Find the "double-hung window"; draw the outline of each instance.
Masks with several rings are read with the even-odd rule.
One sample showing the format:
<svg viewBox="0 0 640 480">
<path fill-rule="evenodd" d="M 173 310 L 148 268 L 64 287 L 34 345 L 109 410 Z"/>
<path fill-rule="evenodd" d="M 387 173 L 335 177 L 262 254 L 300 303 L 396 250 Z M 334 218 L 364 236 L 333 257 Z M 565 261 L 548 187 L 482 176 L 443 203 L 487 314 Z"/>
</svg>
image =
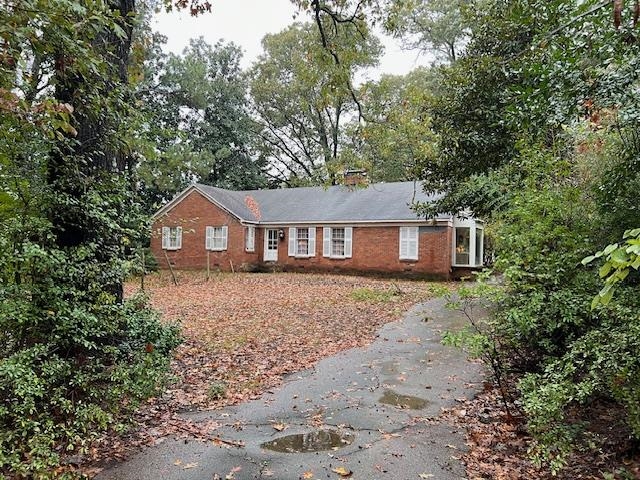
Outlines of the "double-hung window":
<svg viewBox="0 0 640 480">
<path fill-rule="evenodd" d="M 177 250 L 181 248 L 182 244 L 182 227 L 162 227 L 162 248 L 166 250 Z"/>
<path fill-rule="evenodd" d="M 227 250 L 228 238 L 228 227 L 226 226 L 212 227 L 214 226 L 206 226 L 206 240 L 205 245 L 207 250 L 218 251 L 222 251 Z"/>
<path fill-rule="evenodd" d="M 352 258 L 353 231 L 352 227 L 323 227 L 323 256 L 333 258 Z"/>
<path fill-rule="evenodd" d="M 255 227 L 253 226 L 247 226 L 245 229 L 245 250 L 248 252 L 254 252 L 255 250 Z"/>
<path fill-rule="evenodd" d="M 289 245 L 288 252 L 289 256 L 300 257 L 308 257 L 315 256 L 315 236 L 316 228 L 315 227 L 289 227 Z"/>
<path fill-rule="evenodd" d="M 399 258 L 402 260 L 418 260 L 419 229 L 419 227 L 400 227 L 399 232 L 400 236 L 399 241 Z"/>
</svg>

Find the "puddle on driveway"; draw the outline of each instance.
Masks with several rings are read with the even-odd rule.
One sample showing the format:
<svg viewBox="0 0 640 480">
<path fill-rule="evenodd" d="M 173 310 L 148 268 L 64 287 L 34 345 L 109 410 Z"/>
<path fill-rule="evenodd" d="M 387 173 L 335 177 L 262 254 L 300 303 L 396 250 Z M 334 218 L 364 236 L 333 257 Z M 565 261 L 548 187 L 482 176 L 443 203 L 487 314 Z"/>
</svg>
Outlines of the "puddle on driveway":
<svg viewBox="0 0 640 480">
<path fill-rule="evenodd" d="M 429 401 L 418 397 L 398 394 L 392 390 L 385 390 L 383 396 L 378 400 L 382 403 L 396 406 L 402 408 L 413 409 L 417 410 L 425 408 L 429 403 Z"/>
<path fill-rule="evenodd" d="M 333 450 L 344 447 L 352 443 L 353 439 L 353 435 L 347 434 L 341 434 L 333 430 L 319 430 L 313 432 L 302 434 L 294 434 L 274 439 L 274 440 L 260 444 L 261 448 L 283 453 L 301 453 Z"/>
</svg>

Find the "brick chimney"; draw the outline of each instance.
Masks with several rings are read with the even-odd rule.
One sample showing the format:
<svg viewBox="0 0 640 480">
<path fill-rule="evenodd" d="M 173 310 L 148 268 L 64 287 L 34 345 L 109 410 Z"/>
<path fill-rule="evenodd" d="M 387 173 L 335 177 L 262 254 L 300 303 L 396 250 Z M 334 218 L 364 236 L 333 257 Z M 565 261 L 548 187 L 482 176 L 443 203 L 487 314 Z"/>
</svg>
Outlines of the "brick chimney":
<svg viewBox="0 0 640 480">
<path fill-rule="evenodd" d="M 357 186 L 368 185 L 368 178 L 366 170 L 360 169 L 352 169 L 344 171 L 344 185 L 349 186 Z"/>
</svg>

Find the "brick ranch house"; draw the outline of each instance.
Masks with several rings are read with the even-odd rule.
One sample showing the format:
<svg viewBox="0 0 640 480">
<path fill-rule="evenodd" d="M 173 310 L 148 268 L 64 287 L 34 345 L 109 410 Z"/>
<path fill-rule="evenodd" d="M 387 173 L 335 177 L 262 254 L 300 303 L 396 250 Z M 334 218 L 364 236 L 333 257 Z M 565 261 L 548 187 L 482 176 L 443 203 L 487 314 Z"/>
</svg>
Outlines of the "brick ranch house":
<svg viewBox="0 0 640 480">
<path fill-rule="evenodd" d="M 270 190 L 234 191 L 198 184 L 190 186 L 162 208 L 154 215 L 151 249 L 162 268 L 195 269 L 243 270 L 247 271 L 274 268 L 285 270 L 401 274 L 423 277 L 448 277 L 482 266 L 484 237 L 483 224 L 480 220 L 449 215 L 440 215 L 434 219 L 419 218 L 410 207 L 413 202 L 428 202 L 434 199 L 424 193 L 419 183 L 410 182 L 375 183 L 358 189 L 351 186 L 311 187 Z"/>
</svg>

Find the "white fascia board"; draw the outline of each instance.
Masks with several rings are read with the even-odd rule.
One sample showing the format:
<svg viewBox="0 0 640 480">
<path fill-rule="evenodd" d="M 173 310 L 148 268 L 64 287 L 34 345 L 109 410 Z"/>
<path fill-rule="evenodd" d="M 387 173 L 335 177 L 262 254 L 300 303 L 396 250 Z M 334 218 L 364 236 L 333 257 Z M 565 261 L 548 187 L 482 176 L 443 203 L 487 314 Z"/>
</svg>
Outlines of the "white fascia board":
<svg viewBox="0 0 640 480">
<path fill-rule="evenodd" d="M 451 226 L 452 222 L 450 218 L 439 218 L 434 220 L 426 220 L 422 219 L 414 220 L 385 220 L 373 221 L 369 220 L 365 221 L 324 221 L 320 220 L 310 221 L 267 222 L 260 222 L 258 225 L 262 227 L 273 227 L 296 226 L 309 225 L 322 226 L 343 225 L 366 226 L 404 226 L 410 224 L 421 226 Z"/>
</svg>

